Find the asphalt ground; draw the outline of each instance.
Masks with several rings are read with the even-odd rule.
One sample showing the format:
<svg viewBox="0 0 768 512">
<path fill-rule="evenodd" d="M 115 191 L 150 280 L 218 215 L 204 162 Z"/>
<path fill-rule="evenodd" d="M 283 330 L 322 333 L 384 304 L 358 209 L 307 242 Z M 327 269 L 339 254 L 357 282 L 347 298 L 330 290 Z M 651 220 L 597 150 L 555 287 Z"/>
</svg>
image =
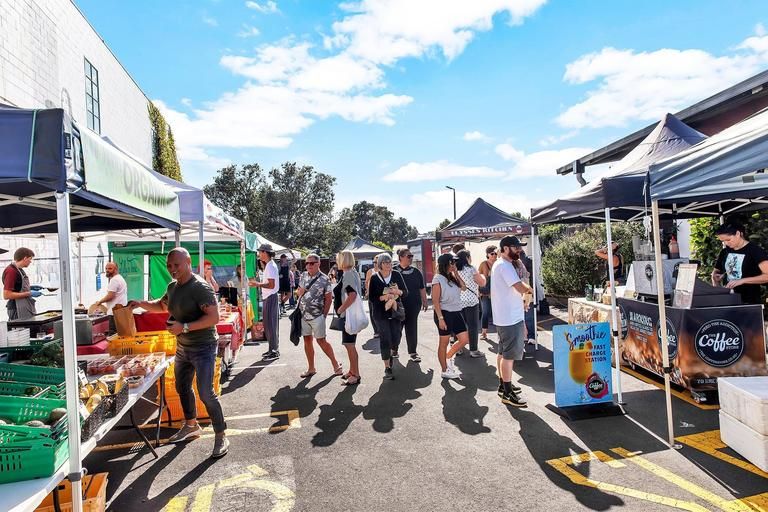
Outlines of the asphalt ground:
<svg viewBox="0 0 768 512">
<path fill-rule="evenodd" d="M 627 415 L 568 422 L 546 407 L 554 401 L 551 336 L 547 330 L 541 332 L 539 350 L 529 345 L 525 359 L 514 367 L 528 405 L 524 410 L 503 405 L 496 393 L 495 343 L 479 342 L 485 358 L 456 357 L 456 364 L 463 373 L 461 381 L 441 380 L 436 355 L 437 335 L 431 312 L 421 314 L 419 330 L 421 365 L 402 359 L 395 364 L 395 381 L 384 381 L 377 340 L 368 329 L 359 336 L 362 383 L 355 387 L 343 387 L 326 356 L 316 350 L 318 374 L 308 380 L 298 377 L 306 368 L 304 351 L 287 341 L 288 321 L 281 318 L 281 359 L 268 364 L 260 361 L 266 345 L 246 344 L 229 379 L 223 383 L 222 402 L 229 426 L 230 453 L 216 462 L 208 458 L 214 441 L 210 435 L 186 444 L 161 446 L 155 460 L 132 430 L 112 432 L 84 462 L 90 473 L 109 471 L 108 510 L 188 512 L 227 511 L 364 511 L 610 510 L 768 510 L 768 480 L 767 475 L 719 444 L 717 410 L 704 410 L 677 398 L 673 401 L 675 434 L 685 442 L 680 450 L 667 449 L 663 391 L 624 373 L 622 379 Z M 338 332 L 331 331 L 330 340 L 340 361 L 347 363 Z M 545 330 L 558 320 L 552 316 L 539 322 Z M 175 429 L 164 428 L 161 437 L 168 438 Z"/>
</svg>

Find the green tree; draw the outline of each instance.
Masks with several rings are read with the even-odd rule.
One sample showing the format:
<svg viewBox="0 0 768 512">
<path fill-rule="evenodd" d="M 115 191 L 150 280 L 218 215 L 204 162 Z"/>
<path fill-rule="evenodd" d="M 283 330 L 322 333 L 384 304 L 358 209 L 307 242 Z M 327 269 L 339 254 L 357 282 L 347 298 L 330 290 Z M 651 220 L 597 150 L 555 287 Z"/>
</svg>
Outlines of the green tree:
<svg viewBox="0 0 768 512">
<path fill-rule="evenodd" d="M 341 251 L 353 237 L 351 225 L 341 214 L 334 216 L 334 220 L 323 227 L 323 231 L 321 249 L 323 254 L 331 256 Z"/>
<path fill-rule="evenodd" d="M 260 232 L 258 223 L 261 215 L 260 192 L 264 185 L 264 173 L 258 164 L 248 164 L 241 166 L 231 165 L 220 169 L 214 179 L 212 184 L 204 186 L 203 190 L 206 196 L 215 204 L 231 215 L 244 221 L 247 230 Z"/>
<path fill-rule="evenodd" d="M 372 242 L 372 245 L 378 247 L 387 252 L 392 253 L 393 249 L 392 246 L 389 245 L 383 242 L 376 240 Z"/>
<path fill-rule="evenodd" d="M 255 225 L 260 233 L 268 238 L 290 246 L 324 247 L 324 231 L 323 227 L 333 222 L 334 193 L 335 177 L 319 172 L 309 165 L 300 166 L 293 162 L 285 162 L 281 167 L 272 169 L 259 192 L 258 210 L 255 214 Z"/>
<path fill-rule="evenodd" d="M 436 228 L 436 231 L 440 231 L 442 230 L 449 225 L 452 221 L 446 218 L 444 220 L 440 222 Z"/>
<path fill-rule="evenodd" d="M 377 205 L 366 201 L 362 201 L 355 204 L 350 208 L 345 208 L 341 213 L 340 218 L 342 222 L 350 223 L 352 236 L 358 236 L 366 240 L 379 240 L 388 245 L 402 244 L 418 236 L 418 230 L 409 224 L 406 218 L 400 217 L 395 217 L 394 213 L 386 207 Z"/>
</svg>

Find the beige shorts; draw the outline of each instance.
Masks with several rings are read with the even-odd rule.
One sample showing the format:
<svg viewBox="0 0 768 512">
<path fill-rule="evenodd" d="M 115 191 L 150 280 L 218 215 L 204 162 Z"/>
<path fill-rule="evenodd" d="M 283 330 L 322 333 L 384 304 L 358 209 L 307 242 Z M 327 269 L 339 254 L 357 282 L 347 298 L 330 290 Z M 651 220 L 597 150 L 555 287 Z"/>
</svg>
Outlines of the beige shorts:
<svg viewBox="0 0 768 512">
<path fill-rule="evenodd" d="M 325 316 L 321 315 L 309 321 L 303 318 L 302 319 L 302 336 L 313 336 L 318 339 L 322 339 L 326 338 L 326 323 Z"/>
</svg>

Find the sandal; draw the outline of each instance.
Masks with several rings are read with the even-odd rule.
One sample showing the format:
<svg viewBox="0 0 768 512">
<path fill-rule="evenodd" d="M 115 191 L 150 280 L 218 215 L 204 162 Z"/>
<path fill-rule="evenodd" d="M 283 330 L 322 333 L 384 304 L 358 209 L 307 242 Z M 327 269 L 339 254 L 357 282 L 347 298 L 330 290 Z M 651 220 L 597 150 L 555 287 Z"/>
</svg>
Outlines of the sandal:
<svg viewBox="0 0 768 512">
<path fill-rule="evenodd" d="M 337 376 L 343 376 L 344 372 L 343 373 L 343 368 L 341 363 L 339 363 L 339 364 L 334 372 L 334 375 Z"/>
<path fill-rule="evenodd" d="M 311 371 L 306 371 L 299 376 L 302 378 L 308 378 L 313 376 L 317 373 L 316 371 L 310 372 Z"/>
<path fill-rule="evenodd" d="M 344 382 L 343 381 L 343 385 L 350 386 L 356 385 L 360 383 L 361 379 L 361 377 L 352 375 Z"/>
</svg>

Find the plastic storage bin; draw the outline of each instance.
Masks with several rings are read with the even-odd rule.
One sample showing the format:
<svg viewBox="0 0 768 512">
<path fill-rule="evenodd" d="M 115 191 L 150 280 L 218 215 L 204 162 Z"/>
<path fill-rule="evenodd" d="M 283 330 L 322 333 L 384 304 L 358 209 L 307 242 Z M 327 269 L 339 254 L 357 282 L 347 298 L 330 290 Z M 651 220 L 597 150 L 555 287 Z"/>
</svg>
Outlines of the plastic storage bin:
<svg viewBox="0 0 768 512">
<path fill-rule="evenodd" d="M 731 448 L 763 471 L 768 472 L 768 437 L 760 434 L 745 424 L 737 420 L 721 409 L 719 413 L 720 429 L 720 433 L 722 441 Z"/>
<path fill-rule="evenodd" d="M 104 512 L 106 507 L 106 492 L 108 480 L 108 473 L 99 473 L 94 475 L 88 475 L 84 477 L 82 483 L 83 495 L 83 512 Z M 72 493 L 71 484 L 68 480 L 64 480 L 58 486 L 60 501 L 60 507 L 63 512 L 72 512 Z M 53 495 L 49 494 L 45 499 L 34 512 L 54 512 Z"/>
<path fill-rule="evenodd" d="M 721 410 L 736 420 L 744 424 L 761 435 L 768 436 L 768 376 L 757 376 L 753 377 L 728 377 L 718 378 L 718 389 Z"/>
</svg>

